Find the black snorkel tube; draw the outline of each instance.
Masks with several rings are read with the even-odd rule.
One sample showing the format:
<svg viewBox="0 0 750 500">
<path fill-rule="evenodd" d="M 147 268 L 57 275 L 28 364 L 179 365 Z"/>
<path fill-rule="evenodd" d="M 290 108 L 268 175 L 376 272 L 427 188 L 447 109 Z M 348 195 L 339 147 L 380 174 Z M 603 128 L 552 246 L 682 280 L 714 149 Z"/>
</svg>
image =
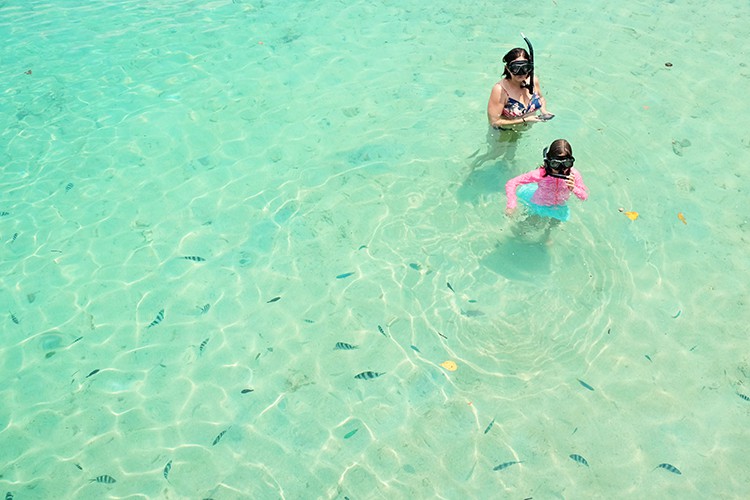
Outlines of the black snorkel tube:
<svg viewBox="0 0 750 500">
<path fill-rule="evenodd" d="M 529 76 L 530 80 L 526 87 L 529 91 L 532 96 L 534 92 L 534 54 L 533 47 L 531 43 L 527 37 L 521 31 L 521 35 L 527 45 L 529 50 L 530 62 L 532 65 L 532 69 Z"/>
</svg>

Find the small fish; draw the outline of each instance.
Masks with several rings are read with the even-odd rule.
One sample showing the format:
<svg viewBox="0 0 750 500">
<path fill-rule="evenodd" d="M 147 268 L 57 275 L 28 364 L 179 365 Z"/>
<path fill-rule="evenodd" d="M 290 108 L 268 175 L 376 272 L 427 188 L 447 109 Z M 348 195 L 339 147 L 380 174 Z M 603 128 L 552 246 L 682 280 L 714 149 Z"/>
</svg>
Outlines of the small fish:
<svg viewBox="0 0 750 500">
<path fill-rule="evenodd" d="M 304 319 L 304 322 L 310 324 L 314 324 L 314 320 L 308 319 Z"/>
<path fill-rule="evenodd" d="M 267 301 L 267 303 L 273 303 L 278 301 L 282 298 L 279 296 L 277 296 Z"/>
<path fill-rule="evenodd" d="M 376 378 L 381 376 L 385 374 L 382 372 L 364 371 L 354 376 L 356 377 L 353 378 L 364 380 L 368 380 Z"/>
<path fill-rule="evenodd" d="M 81 465 L 77 463 L 73 464 L 80 470 L 82 471 L 83 469 Z"/>
<path fill-rule="evenodd" d="M 414 345 L 410 345 L 411 349 L 418 353 L 422 353 L 421 352 L 418 347 Z"/>
<path fill-rule="evenodd" d="M 54 351 L 50 351 L 45 354 L 45 359 L 48 359 L 54 356 L 57 353 Z"/>
<path fill-rule="evenodd" d="M 199 355 L 203 355 L 202 354 L 204 351 L 208 342 L 209 342 L 210 338 L 207 338 L 203 340 L 199 346 Z"/>
<path fill-rule="evenodd" d="M 410 263 L 409 266 L 411 268 L 414 270 L 419 271 L 421 270 L 421 266 L 419 264 L 415 263 Z"/>
<path fill-rule="evenodd" d="M 112 477 L 108 475 L 102 475 L 90 480 L 90 482 L 94 482 L 108 484 L 112 484 L 116 482 L 116 480 Z"/>
<path fill-rule="evenodd" d="M 335 345 L 334 350 L 351 350 L 356 349 L 359 347 L 358 346 L 350 344 L 343 342 L 337 342 Z"/>
<path fill-rule="evenodd" d="M 679 311 L 674 315 L 671 317 L 674 319 L 678 318 L 681 314 L 682 312 L 681 310 L 677 310 Z"/>
<path fill-rule="evenodd" d="M 493 468 L 494 471 L 498 471 L 503 470 L 513 465 L 523 463 L 522 461 L 508 461 L 510 462 L 505 462 L 498 465 Z"/>
<path fill-rule="evenodd" d="M 384 330 L 381 325 L 378 325 L 378 329 L 381 334 L 386 337 L 388 336 Z"/>
<path fill-rule="evenodd" d="M 744 394 L 737 392 L 736 394 L 742 399 L 746 401 L 750 402 L 750 397 Z"/>
<path fill-rule="evenodd" d="M 74 187 L 74 184 L 71 182 L 69 182 L 65 187 L 65 191 L 68 192 Z"/>
<path fill-rule="evenodd" d="M 71 345 L 83 339 L 83 336 L 81 336 L 77 338 L 73 341 L 72 341 L 70 345 Z"/>
<path fill-rule="evenodd" d="M 438 335 L 445 339 L 448 339 L 448 337 L 441 333 L 442 332 L 437 331 Z"/>
<path fill-rule="evenodd" d="M 212 442 L 212 446 L 218 444 L 222 438 L 226 433 L 228 429 L 224 429 L 226 430 L 221 431 Z"/>
<path fill-rule="evenodd" d="M 577 379 L 580 384 L 585 388 L 591 391 L 592 391 L 596 390 L 590 385 L 580 379 Z"/>
<path fill-rule="evenodd" d="M 336 276 L 336 279 L 343 279 L 351 276 L 355 274 L 354 272 L 349 272 L 341 274 L 340 274 Z"/>
<path fill-rule="evenodd" d="M 199 309 L 201 314 L 206 314 L 210 309 L 210 304 L 206 304 L 203 306 L 195 306 Z"/>
<path fill-rule="evenodd" d="M 12 237 L 11 239 L 11 243 L 15 242 L 17 238 L 19 233 L 17 232 L 15 232 Z"/>
<path fill-rule="evenodd" d="M 623 213 L 631 220 L 634 221 L 639 217 L 639 213 L 634 211 L 627 211 Z"/>
<path fill-rule="evenodd" d="M 367 248 L 367 245 L 362 245 L 357 249 L 360 250 Z"/>
<path fill-rule="evenodd" d="M 15 315 L 15 314 L 11 312 L 10 315 L 12 322 L 18 325 L 19 323 L 20 325 L 20 321 Z"/>
<path fill-rule="evenodd" d="M 587 460 L 583 457 L 577 454 L 572 454 L 568 456 L 570 458 L 576 462 L 583 465 L 587 467 L 589 467 Z"/>
<path fill-rule="evenodd" d="M 355 435 L 358 431 L 358 428 L 356 428 L 348 432 L 344 435 L 344 439 L 348 439 Z"/>
<path fill-rule="evenodd" d="M 493 418 L 484 431 L 484 434 L 486 434 L 490 431 L 494 424 L 495 420 L 494 418 Z"/>
<path fill-rule="evenodd" d="M 196 262 L 204 262 L 206 259 L 202 257 L 198 256 L 183 256 L 179 258 L 183 259 L 188 260 Z"/>
<path fill-rule="evenodd" d="M 246 389 L 248 388 L 241 390 L 241 394 L 245 394 L 249 393 L 254 392 L 254 389 Z"/>
<path fill-rule="evenodd" d="M 168 482 L 168 476 L 171 470 L 172 466 L 172 460 L 169 460 L 165 466 L 163 470 L 163 475 Z"/>
<path fill-rule="evenodd" d="M 455 290 L 454 289 L 448 281 L 446 284 L 449 289 L 454 293 L 455 293 Z"/>
<path fill-rule="evenodd" d="M 652 360 L 650 356 L 648 355 L 644 355 L 646 359 L 650 361 L 651 363 L 652 361 Z"/>
<path fill-rule="evenodd" d="M 680 221 L 684 223 L 683 224 L 687 225 L 687 222 L 685 217 L 683 213 L 681 212 L 679 212 L 677 216 Z"/>
<path fill-rule="evenodd" d="M 25 70 L 24 74 L 29 75 L 33 74 L 32 73 L 32 70 L 30 69 L 26 71 Z"/>
<path fill-rule="evenodd" d="M 672 465 L 668 463 L 661 463 L 654 469 L 658 468 L 662 468 L 666 470 L 675 474 L 680 475 L 682 474 L 681 471 Z"/>
<path fill-rule="evenodd" d="M 14 498 L 14 496 L 12 492 L 7 492 L 5 496 L 5 500 L 13 500 Z"/>
<path fill-rule="evenodd" d="M 10 215 L 10 212 L 4 211 L 0 211 L 0 216 L 6 216 Z"/>
<path fill-rule="evenodd" d="M 96 369 L 92 371 L 84 378 L 88 378 L 100 372 L 100 369 Z"/>
<path fill-rule="evenodd" d="M 154 319 L 146 328 L 150 328 L 156 326 L 161 323 L 161 322 L 164 318 L 164 309 L 161 309 Z"/>
</svg>

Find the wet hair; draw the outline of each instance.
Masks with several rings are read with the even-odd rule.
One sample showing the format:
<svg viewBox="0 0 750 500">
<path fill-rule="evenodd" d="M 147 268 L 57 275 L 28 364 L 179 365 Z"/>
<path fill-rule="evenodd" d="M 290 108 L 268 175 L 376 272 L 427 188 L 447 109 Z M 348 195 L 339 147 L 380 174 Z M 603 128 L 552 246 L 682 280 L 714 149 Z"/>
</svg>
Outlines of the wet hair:
<svg viewBox="0 0 750 500">
<path fill-rule="evenodd" d="M 511 78 L 511 74 L 509 73 L 506 65 L 522 56 L 526 60 L 530 60 L 530 55 L 525 49 L 517 47 L 513 49 L 506 53 L 502 60 L 505 64 L 503 72 L 503 78 L 507 79 Z"/>
<path fill-rule="evenodd" d="M 563 139 L 554 140 L 546 150 L 545 158 L 568 158 L 573 157 L 572 148 L 570 144 L 567 140 Z"/>
</svg>

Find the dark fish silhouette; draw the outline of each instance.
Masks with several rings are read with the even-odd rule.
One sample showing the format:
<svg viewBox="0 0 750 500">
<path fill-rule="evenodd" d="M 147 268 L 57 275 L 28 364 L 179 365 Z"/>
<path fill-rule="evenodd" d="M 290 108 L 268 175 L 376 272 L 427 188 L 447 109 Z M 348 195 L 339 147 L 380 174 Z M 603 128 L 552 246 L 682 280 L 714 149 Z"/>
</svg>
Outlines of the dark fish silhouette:
<svg viewBox="0 0 750 500">
<path fill-rule="evenodd" d="M 410 345 L 411 349 L 418 353 L 422 353 L 421 352 L 418 347 L 414 345 Z"/>
<path fill-rule="evenodd" d="M 74 464 L 78 469 L 82 471 L 83 469 L 81 465 L 77 463 L 75 464 Z"/>
<path fill-rule="evenodd" d="M 585 388 L 591 391 L 593 391 L 595 390 L 592 386 L 585 382 L 580 379 L 577 379 L 580 384 Z"/>
<path fill-rule="evenodd" d="M 493 418 L 484 431 L 484 434 L 487 434 L 490 430 L 494 424 L 495 420 L 494 418 Z M 499 470 L 497 469 L 496 469 L 494 470 Z M 513 463 L 515 463 L 514 461 Z M 512 463 L 511 464 L 512 466 Z"/>
<path fill-rule="evenodd" d="M 340 274 L 336 276 L 336 279 L 343 279 L 351 276 L 355 274 L 354 272 L 349 272 L 341 274 Z"/>
<path fill-rule="evenodd" d="M 69 182 L 65 187 L 65 191 L 68 192 L 74 187 L 74 184 L 71 182 Z"/>
<path fill-rule="evenodd" d="M 355 435 L 356 434 L 358 430 L 358 428 L 356 428 L 344 435 L 344 439 L 348 439 Z"/>
<path fill-rule="evenodd" d="M 679 475 L 683 474 L 681 472 L 681 471 L 672 465 L 668 463 L 661 463 L 654 469 L 658 468 L 662 468 L 670 472 Z"/>
<path fill-rule="evenodd" d="M 168 476 L 171 470 L 172 466 L 172 460 L 169 460 L 167 464 L 165 466 L 163 470 L 163 474 L 166 480 L 168 481 Z"/>
<path fill-rule="evenodd" d="M 92 371 L 84 378 L 88 378 L 100 372 L 100 369 L 96 369 Z"/>
<path fill-rule="evenodd" d="M 206 347 L 206 346 L 210 339 L 208 338 L 204 339 L 199 346 L 199 355 L 202 355 Z"/>
<path fill-rule="evenodd" d="M 421 269 L 421 267 L 419 264 L 415 263 L 410 263 L 409 266 L 410 267 L 415 270 L 418 271 L 422 270 Z"/>
<path fill-rule="evenodd" d="M 747 395 L 737 392 L 736 394 L 742 399 L 746 401 L 750 402 L 750 397 L 747 396 Z"/>
<path fill-rule="evenodd" d="M 455 290 L 454 289 L 448 281 L 446 284 L 449 289 L 454 293 L 455 293 Z"/>
<path fill-rule="evenodd" d="M 206 304 L 203 306 L 195 306 L 199 309 L 201 314 L 206 314 L 210 309 L 210 304 Z"/>
<path fill-rule="evenodd" d="M 493 468 L 494 471 L 499 471 L 507 468 L 513 465 L 522 463 L 522 461 L 508 461 L 510 462 L 505 462 L 498 465 Z"/>
<path fill-rule="evenodd" d="M 13 493 L 11 492 L 7 492 L 5 496 L 5 500 L 13 500 L 14 498 Z"/>
<path fill-rule="evenodd" d="M 568 456 L 576 462 L 587 467 L 589 467 L 587 460 L 583 457 L 579 455 L 576 454 L 572 454 Z"/>
<path fill-rule="evenodd" d="M 381 376 L 385 373 L 383 372 L 364 371 L 354 376 L 356 377 L 353 378 L 364 380 L 368 380 L 376 378 Z"/>
<path fill-rule="evenodd" d="M 278 296 L 267 301 L 267 303 L 271 303 L 279 301 L 281 298 L 282 297 Z"/>
<path fill-rule="evenodd" d="M 226 430 L 221 431 L 212 442 L 212 446 L 218 444 L 222 438 L 226 433 L 228 429 L 224 429 Z"/>
<path fill-rule="evenodd" d="M 146 328 L 150 328 L 156 326 L 161 323 L 161 322 L 164 318 L 164 309 L 161 309 L 154 319 Z"/>
<path fill-rule="evenodd" d="M 204 262 L 206 259 L 202 257 L 198 256 L 183 256 L 179 258 L 196 262 Z"/>
<path fill-rule="evenodd" d="M 241 390 L 241 394 L 246 394 L 251 392 L 255 392 L 254 391 L 253 389 L 246 389 L 248 388 Z"/>
<path fill-rule="evenodd" d="M 378 329 L 381 334 L 386 337 L 388 336 L 382 327 L 383 326 L 378 325 Z"/>
<path fill-rule="evenodd" d="M 16 317 L 14 313 L 11 312 L 10 314 L 12 322 L 16 324 L 20 324 L 20 320 Z"/>
<path fill-rule="evenodd" d="M 0 211 L 0 216 L 6 216 L 10 215 L 10 212 L 4 211 Z"/>
<path fill-rule="evenodd" d="M 90 480 L 90 482 L 94 482 L 108 484 L 112 484 L 116 482 L 116 480 L 112 477 L 108 475 L 102 475 Z"/>
<path fill-rule="evenodd" d="M 356 349 L 359 347 L 358 346 L 350 344 L 343 342 L 337 342 L 335 345 L 334 350 L 351 350 Z"/>
</svg>

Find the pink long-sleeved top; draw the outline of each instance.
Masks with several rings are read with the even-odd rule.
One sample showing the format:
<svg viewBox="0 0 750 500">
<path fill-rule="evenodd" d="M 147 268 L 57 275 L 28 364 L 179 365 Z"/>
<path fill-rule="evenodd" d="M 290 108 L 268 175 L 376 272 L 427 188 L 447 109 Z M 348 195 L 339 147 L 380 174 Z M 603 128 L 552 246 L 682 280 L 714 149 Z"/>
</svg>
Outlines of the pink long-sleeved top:
<svg viewBox="0 0 750 500">
<path fill-rule="evenodd" d="M 516 190 L 519 185 L 537 183 L 538 187 L 531 199 L 534 204 L 545 206 L 560 205 L 564 205 L 571 193 L 575 194 L 580 200 L 586 200 L 588 196 L 587 189 L 583 181 L 581 174 L 575 168 L 571 168 L 571 173 L 574 177 L 574 187 L 572 191 L 567 187 L 566 180 L 549 176 L 544 176 L 545 170 L 542 166 L 537 169 L 513 178 L 508 181 L 505 186 L 507 198 L 506 208 L 513 209 L 517 207 L 517 197 Z"/>
</svg>

